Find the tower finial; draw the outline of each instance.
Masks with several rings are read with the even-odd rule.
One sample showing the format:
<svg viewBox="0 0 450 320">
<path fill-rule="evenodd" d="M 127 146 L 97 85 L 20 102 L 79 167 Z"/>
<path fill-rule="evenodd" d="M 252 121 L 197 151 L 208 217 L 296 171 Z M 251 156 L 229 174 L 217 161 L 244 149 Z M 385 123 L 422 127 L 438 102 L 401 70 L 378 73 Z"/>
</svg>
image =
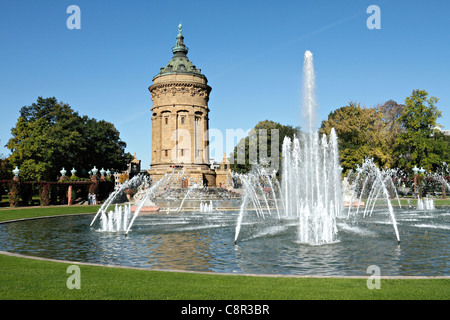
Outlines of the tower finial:
<svg viewBox="0 0 450 320">
<path fill-rule="evenodd" d="M 177 40 L 175 45 L 172 49 L 172 50 L 174 54 L 179 53 L 186 55 L 188 51 L 188 49 L 185 45 L 183 39 L 184 41 L 184 38 L 182 34 L 182 23 L 180 22 L 178 26 L 178 31 Z"/>
</svg>

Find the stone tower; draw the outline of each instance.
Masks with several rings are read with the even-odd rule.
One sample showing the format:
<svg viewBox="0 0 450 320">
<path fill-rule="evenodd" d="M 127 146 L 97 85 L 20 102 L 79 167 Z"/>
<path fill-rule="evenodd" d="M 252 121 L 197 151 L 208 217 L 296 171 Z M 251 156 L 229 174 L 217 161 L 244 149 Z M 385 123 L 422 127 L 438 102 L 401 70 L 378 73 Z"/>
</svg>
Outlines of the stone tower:
<svg viewBox="0 0 450 320">
<path fill-rule="evenodd" d="M 172 172 L 174 168 L 178 170 L 184 169 L 187 177 L 183 183 L 184 187 L 198 182 L 202 185 L 215 186 L 215 171 L 210 169 L 209 156 L 208 115 L 209 111 L 208 104 L 211 87 L 207 85 L 207 77 L 187 58 L 188 48 L 184 45 L 181 23 L 178 27 L 178 33 L 175 46 L 172 48 L 173 56 L 166 66 L 160 69 L 159 73 L 153 78 L 153 83 L 149 88 L 153 105 L 151 109 L 152 115 L 152 153 L 151 168 L 148 172 L 154 181 L 158 180 L 166 173 Z"/>
</svg>

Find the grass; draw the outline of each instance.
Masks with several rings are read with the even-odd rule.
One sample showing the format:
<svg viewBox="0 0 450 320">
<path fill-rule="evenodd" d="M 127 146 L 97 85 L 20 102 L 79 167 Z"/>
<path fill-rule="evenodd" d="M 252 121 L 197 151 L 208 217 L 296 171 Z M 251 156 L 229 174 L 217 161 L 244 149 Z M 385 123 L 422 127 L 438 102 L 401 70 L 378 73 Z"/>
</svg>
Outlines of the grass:
<svg viewBox="0 0 450 320">
<path fill-rule="evenodd" d="M 68 289 L 66 283 L 71 274 L 67 272 L 68 263 L 40 260 L 0 254 L 0 299 L 65 300 L 138 300 L 142 299 L 149 300 L 295 300 L 303 299 L 312 300 L 348 299 L 353 300 L 404 300 L 408 299 L 425 300 L 448 300 L 450 296 L 450 279 L 381 279 L 381 289 L 368 289 L 366 283 L 367 279 L 329 278 L 260 277 L 154 271 L 86 265 L 79 265 L 81 289 Z M 86 212 L 96 212 L 99 207 L 70 207 L 64 206 L 43 208 L 0 210 L 0 221 L 60 214 L 70 214 Z"/>
<path fill-rule="evenodd" d="M 434 199 L 433 197 L 433 199 L 435 206 L 450 206 L 450 199 Z M 413 206 L 417 206 L 417 199 L 410 199 L 408 204 L 408 200 L 403 198 L 399 200 L 401 205 L 406 207 L 409 205 Z M 390 201 L 394 206 L 398 206 L 398 200 L 394 199 Z"/>
<path fill-rule="evenodd" d="M 369 290 L 366 285 L 366 279 L 261 277 L 184 273 L 138 270 L 80 265 L 80 277 L 81 289 L 68 290 L 66 283 L 68 278 L 67 267 L 71 264 L 45 261 L 0 255 L 0 299 L 90 299 L 101 300 L 106 299 L 185 300 L 248 300 L 349 299 L 353 300 L 378 299 L 434 299 L 448 300 L 450 296 L 450 279 L 381 279 L 381 289 Z"/>
<path fill-rule="evenodd" d="M 49 216 L 54 216 L 64 214 L 74 214 L 89 213 L 93 213 L 97 212 L 100 206 L 96 205 L 97 206 L 59 206 L 37 207 L 31 207 L 0 209 L 0 222 L 11 220 L 31 218 Z"/>
</svg>

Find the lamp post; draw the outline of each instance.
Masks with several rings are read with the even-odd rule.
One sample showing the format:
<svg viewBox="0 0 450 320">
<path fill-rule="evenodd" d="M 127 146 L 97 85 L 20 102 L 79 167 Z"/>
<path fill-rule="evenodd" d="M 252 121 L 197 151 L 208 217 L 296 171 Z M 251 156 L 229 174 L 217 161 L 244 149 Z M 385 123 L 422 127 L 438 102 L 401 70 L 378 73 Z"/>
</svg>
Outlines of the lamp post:
<svg viewBox="0 0 450 320">
<path fill-rule="evenodd" d="M 90 171 L 92 171 L 92 175 L 96 176 L 98 171 L 98 170 L 95 165 L 94 168 Z"/>
<path fill-rule="evenodd" d="M 77 170 L 73 167 L 73 169 L 71 171 L 72 176 L 74 176 L 76 174 Z"/>
</svg>

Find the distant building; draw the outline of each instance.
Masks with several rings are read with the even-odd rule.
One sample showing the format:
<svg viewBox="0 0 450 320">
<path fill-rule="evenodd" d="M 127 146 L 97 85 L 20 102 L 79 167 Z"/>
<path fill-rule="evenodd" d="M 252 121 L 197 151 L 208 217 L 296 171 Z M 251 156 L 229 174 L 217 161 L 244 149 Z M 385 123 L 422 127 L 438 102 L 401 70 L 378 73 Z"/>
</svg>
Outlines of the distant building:
<svg viewBox="0 0 450 320">
<path fill-rule="evenodd" d="M 141 172 L 141 160 L 138 160 L 136 156 L 136 153 L 134 153 L 134 156 L 132 160 L 128 165 L 127 172 L 129 175 L 129 177 L 130 179 Z"/>
<path fill-rule="evenodd" d="M 128 179 L 132 178 L 136 175 L 142 173 L 141 170 L 141 160 L 137 159 L 136 153 L 134 153 L 134 156 L 130 163 L 127 164 L 127 169 L 123 171 L 119 172 L 114 172 L 113 177 L 114 175 L 115 187 L 116 190 L 120 188 L 122 184 L 120 183 L 120 179 L 121 175 L 125 174 L 128 175 Z"/>
<path fill-rule="evenodd" d="M 439 131 L 445 135 L 446 135 L 450 136 L 450 130 L 444 130 L 439 127 L 438 128 L 437 126 L 433 128 Z"/>
</svg>

